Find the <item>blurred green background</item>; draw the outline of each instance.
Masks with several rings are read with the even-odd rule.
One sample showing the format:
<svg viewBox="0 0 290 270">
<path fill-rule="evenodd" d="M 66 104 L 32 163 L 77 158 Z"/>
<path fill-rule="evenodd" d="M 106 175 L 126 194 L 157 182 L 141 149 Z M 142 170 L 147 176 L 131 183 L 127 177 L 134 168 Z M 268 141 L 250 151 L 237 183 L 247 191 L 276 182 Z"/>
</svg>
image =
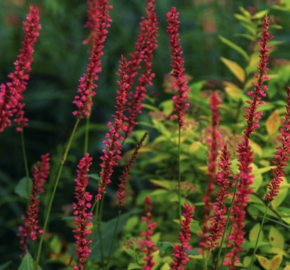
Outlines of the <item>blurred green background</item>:
<svg viewBox="0 0 290 270">
<path fill-rule="evenodd" d="M 22 0 L 0 0 L 0 83 L 7 83 L 9 73 L 14 71 L 13 63 L 19 53 L 23 36 L 22 23 L 29 8 L 29 4 L 35 4 L 39 7 L 42 27 L 35 49 L 31 75 L 24 97 L 26 115 L 29 119 L 29 124 L 24 133 L 25 137 L 29 167 L 40 159 L 40 155 L 49 152 L 53 155 L 52 163 L 57 165 L 51 173 L 50 184 L 53 180 L 67 140 L 75 123 L 75 117 L 71 114 L 75 107 L 72 102 L 76 93 L 79 79 L 85 71 L 89 55 L 87 51 L 89 48 L 81 43 L 88 37 L 88 29 L 82 28 L 86 21 L 87 6 L 85 1 L 69 0 L 44 0 L 40 1 Z M 232 75 L 219 59 L 222 56 L 237 62 L 243 67 L 245 60 L 236 52 L 225 45 L 218 39 L 218 35 L 224 36 L 247 50 L 248 42 L 234 35 L 245 31 L 234 17 L 234 13 L 239 13 L 239 6 L 254 12 L 269 8 L 269 14 L 279 18 L 278 24 L 282 25 L 283 29 L 271 30 L 275 41 L 286 41 L 273 53 L 273 58 L 290 59 L 289 45 L 290 41 L 290 13 L 271 8 L 277 1 L 245 0 L 241 1 L 223 0 L 156 0 L 156 8 L 159 24 L 158 48 L 154 53 L 153 71 L 156 75 L 153 86 L 148 88 L 148 94 L 155 98 L 157 104 L 163 100 L 170 98 L 170 94 L 164 92 L 162 85 L 166 74 L 170 72 L 170 53 L 166 31 L 166 13 L 175 5 L 180 13 L 180 33 L 181 43 L 184 53 L 186 73 L 194 78 L 190 81 L 233 79 Z M 103 70 L 99 79 L 91 115 L 92 129 L 90 133 L 89 150 L 94 159 L 91 173 L 99 173 L 99 159 L 103 145 L 102 141 L 106 130 L 106 123 L 111 120 L 114 108 L 118 77 L 116 75 L 121 53 L 126 57 L 133 51 L 139 30 L 140 16 L 144 15 L 145 0 L 109 0 L 114 7 L 109 13 L 113 21 L 105 43 L 104 55 L 101 57 Z M 16 235 L 21 221 L 20 216 L 25 212 L 25 200 L 18 197 L 13 189 L 25 174 L 22 157 L 20 135 L 15 130 L 15 124 L 0 134 L 0 197 L 0 264 L 12 260 L 11 269 L 15 269 L 20 261 L 19 239 Z M 65 167 L 53 207 L 49 232 L 58 232 L 59 238 L 66 242 L 73 242 L 72 233 L 60 219 L 65 213 L 65 209 L 73 200 L 74 180 L 77 162 L 83 155 L 84 131 L 81 127 L 85 124 L 84 119 L 77 133 Z M 118 209 L 113 206 L 111 198 L 115 195 L 116 182 L 108 187 L 104 220 L 114 217 Z M 133 188 L 136 194 L 143 188 L 144 183 L 134 179 Z M 94 195 L 98 184 L 91 184 L 90 188 Z M 117 177 L 121 169 L 117 169 L 113 179 Z M 148 115 L 144 114 L 140 118 L 146 121 Z M 43 218 L 41 212 L 40 225 Z"/>
</svg>

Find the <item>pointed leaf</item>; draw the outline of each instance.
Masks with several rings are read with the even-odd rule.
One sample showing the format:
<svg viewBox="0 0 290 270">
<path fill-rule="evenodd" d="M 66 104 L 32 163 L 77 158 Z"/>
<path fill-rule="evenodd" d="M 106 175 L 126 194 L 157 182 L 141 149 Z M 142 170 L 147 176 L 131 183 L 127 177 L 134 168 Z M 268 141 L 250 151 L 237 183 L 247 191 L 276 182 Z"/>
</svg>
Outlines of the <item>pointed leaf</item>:
<svg viewBox="0 0 290 270">
<path fill-rule="evenodd" d="M 27 181 L 26 177 L 23 177 L 16 186 L 14 190 L 16 194 L 17 193 L 21 198 L 27 199 Z M 31 179 L 29 179 L 30 187 L 29 185 L 30 194 L 28 195 L 31 195 L 31 191 L 32 183 Z"/>
<path fill-rule="evenodd" d="M 166 263 L 159 269 L 162 270 L 170 270 L 170 265 L 167 263 Z"/>
<path fill-rule="evenodd" d="M 270 264 L 269 260 L 266 258 L 262 256 L 256 255 L 256 256 L 258 259 L 262 267 L 267 270 L 270 270 L 271 265 Z"/>
<path fill-rule="evenodd" d="M 142 267 L 135 263 L 130 263 L 127 269 L 127 270 L 142 269 Z"/>
<path fill-rule="evenodd" d="M 243 91 L 236 86 L 236 85 L 226 81 L 223 82 L 226 93 L 233 99 L 235 100 L 239 100 L 241 99 L 243 95 Z"/>
<path fill-rule="evenodd" d="M 160 254 L 162 254 L 163 250 L 164 252 L 168 247 L 172 247 L 176 244 L 169 242 L 159 242 L 160 245 L 161 243 L 161 247 L 159 253 Z"/>
<path fill-rule="evenodd" d="M 246 76 L 244 71 L 237 63 L 223 57 L 220 57 L 221 61 L 225 64 L 236 77 L 238 79 L 243 83 L 245 80 Z"/>
<path fill-rule="evenodd" d="M 260 230 L 261 227 L 259 223 L 257 223 L 251 230 L 249 236 L 249 240 L 251 241 L 255 241 L 256 243 L 258 235 L 258 234 Z M 263 235 L 263 231 L 261 231 L 259 238 L 258 242 L 259 240 L 259 242 L 262 241 L 264 236 Z"/>
<path fill-rule="evenodd" d="M 266 127 L 268 134 L 272 135 L 274 133 L 278 130 L 280 124 L 279 111 L 277 110 L 275 110 L 269 117 L 266 122 Z"/>
<path fill-rule="evenodd" d="M 288 185 L 287 181 L 285 177 L 280 177 L 284 180 L 280 183 L 280 188 L 278 196 L 275 197 L 271 204 L 274 209 L 276 210 L 281 203 L 283 202 L 287 195 L 289 186 Z"/>
<path fill-rule="evenodd" d="M 245 50 L 244 50 L 239 46 L 229 40 L 225 38 L 220 35 L 218 36 L 219 38 L 222 42 L 238 52 L 248 61 L 249 59 L 249 57 Z"/>
<path fill-rule="evenodd" d="M 271 270 L 276 270 L 280 265 L 283 259 L 283 255 L 279 254 L 281 255 L 277 255 L 272 259 L 271 264 Z"/>
<path fill-rule="evenodd" d="M 22 260 L 22 261 L 18 269 L 19 270 L 33 270 L 35 269 L 33 260 L 30 254 L 28 253 L 26 253 Z M 38 266 L 38 270 L 41 270 L 41 268 L 42 267 Z"/>
<path fill-rule="evenodd" d="M 271 245 L 275 247 L 277 247 L 283 250 L 284 249 L 284 245 L 285 241 L 284 237 L 275 227 L 271 226 L 269 234 L 269 240 Z"/>
<path fill-rule="evenodd" d="M 270 12 L 269 11 L 267 8 L 267 10 L 263 10 L 257 13 L 253 16 L 253 18 L 258 19 L 263 17 Z"/>
</svg>

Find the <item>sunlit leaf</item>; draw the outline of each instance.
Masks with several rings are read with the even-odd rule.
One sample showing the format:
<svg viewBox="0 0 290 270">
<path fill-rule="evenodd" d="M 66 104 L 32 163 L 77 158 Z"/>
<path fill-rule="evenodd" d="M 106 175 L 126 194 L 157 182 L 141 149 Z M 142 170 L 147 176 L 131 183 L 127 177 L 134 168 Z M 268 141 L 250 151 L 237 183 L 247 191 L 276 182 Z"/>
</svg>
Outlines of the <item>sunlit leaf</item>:
<svg viewBox="0 0 290 270">
<path fill-rule="evenodd" d="M 130 263 L 128 266 L 127 270 L 142 269 L 142 267 L 135 263 Z"/>
<path fill-rule="evenodd" d="M 162 270 L 170 270 L 170 265 L 167 263 L 166 263 L 159 269 Z"/>
<path fill-rule="evenodd" d="M 281 249 L 284 249 L 284 245 L 285 241 L 284 237 L 275 227 L 271 226 L 269 234 L 269 240 L 271 244 L 273 247 L 277 247 Z"/>
<path fill-rule="evenodd" d="M 268 134 L 272 135 L 274 133 L 278 130 L 280 124 L 279 111 L 277 110 L 275 110 L 268 118 L 266 122 L 266 127 Z"/>
<path fill-rule="evenodd" d="M 278 195 L 279 196 L 275 196 L 274 199 L 271 204 L 274 209 L 278 209 L 276 208 L 283 202 L 287 195 L 289 186 L 288 185 L 287 181 L 285 177 L 280 177 L 284 180 L 280 183 L 280 189 Z"/>
<path fill-rule="evenodd" d="M 241 47 L 227 39 L 220 35 L 218 36 L 219 38 L 222 42 L 238 52 L 248 61 L 249 59 L 249 57 L 245 50 L 244 51 Z"/>
<path fill-rule="evenodd" d="M 261 157 L 263 153 L 262 149 L 258 144 L 251 140 L 249 140 L 250 146 L 255 154 L 257 154 Z"/>
<path fill-rule="evenodd" d="M 251 230 L 249 236 L 249 240 L 252 241 L 257 241 L 258 234 L 260 230 L 261 227 L 259 223 L 257 223 Z M 264 236 L 263 235 L 263 231 L 261 231 L 259 238 L 258 242 L 259 241 L 262 241 Z"/>
<path fill-rule="evenodd" d="M 271 261 L 271 270 L 276 270 L 280 265 L 283 259 L 283 255 L 278 255 L 274 257 Z"/>
<path fill-rule="evenodd" d="M 236 77 L 238 79 L 243 83 L 245 80 L 246 76 L 244 71 L 237 63 L 223 57 L 220 57 L 221 61 L 225 64 Z"/>
<path fill-rule="evenodd" d="M 171 114 L 173 110 L 174 104 L 172 99 L 168 100 L 166 100 L 160 103 L 160 105 L 159 105 L 162 109 L 165 114 L 169 115 Z"/>
<path fill-rule="evenodd" d="M 243 95 L 243 91 L 236 86 L 236 85 L 226 81 L 224 81 L 223 84 L 224 84 L 224 88 L 226 92 L 229 96 L 235 100 L 239 100 L 241 99 Z"/>
<path fill-rule="evenodd" d="M 267 10 L 263 10 L 257 13 L 253 16 L 253 18 L 258 19 L 259 19 L 263 17 L 269 13 L 269 12 L 268 8 Z"/>
<path fill-rule="evenodd" d="M 258 260 L 263 268 L 267 270 L 271 270 L 271 265 L 268 259 L 262 256 L 257 255 L 255 256 L 259 259 Z"/>
</svg>

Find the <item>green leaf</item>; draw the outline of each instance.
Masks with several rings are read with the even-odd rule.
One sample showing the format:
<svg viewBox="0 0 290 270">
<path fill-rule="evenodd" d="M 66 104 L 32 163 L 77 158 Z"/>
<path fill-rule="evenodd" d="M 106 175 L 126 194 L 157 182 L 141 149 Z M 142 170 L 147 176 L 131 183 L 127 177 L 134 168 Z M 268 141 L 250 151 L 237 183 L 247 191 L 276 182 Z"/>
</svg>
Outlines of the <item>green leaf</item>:
<svg viewBox="0 0 290 270">
<path fill-rule="evenodd" d="M 157 186 L 162 187 L 168 190 L 173 189 L 173 186 L 176 184 L 171 181 L 167 180 L 159 180 L 151 179 L 150 182 Z"/>
<path fill-rule="evenodd" d="M 165 251 L 168 247 L 172 247 L 176 244 L 169 242 L 159 242 L 159 243 L 161 246 L 159 253 L 160 256 L 164 250 Z"/>
<path fill-rule="evenodd" d="M 143 107 L 152 111 L 156 111 L 159 112 L 159 109 L 151 105 L 147 104 L 143 104 Z"/>
<path fill-rule="evenodd" d="M 161 107 L 163 112 L 168 115 L 170 115 L 171 114 L 173 110 L 174 104 L 172 99 L 168 100 L 166 100 L 162 102 L 161 102 L 159 106 Z"/>
<path fill-rule="evenodd" d="M 257 174 L 261 174 L 265 173 L 269 171 L 273 168 L 276 168 L 276 166 L 267 166 L 267 167 L 256 169 L 251 172 L 256 175 Z"/>
<path fill-rule="evenodd" d="M 139 142 L 144 135 L 146 131 L 147 130 L 137 130 L 134 132 L 134 136 L 136 137 L 137 142 Z M 148 141 L 149 139 L 149 134 L 148 134 L 145 139 L 142 145 L 144 146 Z"/>
<path fill-rule="evenodd" d="M 244 71 L 237 63 L 223 57 L 220 57 L 221 61 L 225 64 L 236 77 L 238 79 L 243 83 L 245 80 L 246 76 Z"/>
<path fill-rule="evenodd" d="M 202 88 L 202 87 L 206 81 L 202 80 L 204 81 L 199 81 L 191 84 L 187 87 L 190 89 L 189 97 L 191 98 L 191 96 L 195 96 L 194 97 L 198 95 Z"/>
<path fill-rule="evenodd" d="M 283 202 L 287 195 L 288 191 L 288 185 L 287 181 L 284 177 L 280 177 L 284 180 L 280 183 L 280 188 L 278 196 L 274 197 L 274 199 L 271 204 L 274 210 L 275 208 L 275 211 L 282 202 Z"/>
<path fill-rule="evenodd" d="M 271 226 L 269 234 L 269 240 L 271 244 L 273 247 L 277 247 L 283 250 L 284 249 L 284 245 L 285 241 L 284 237 L 275 227 Z"/>
<path fill-rule="evenodd" d="M 269 13 L 269 12 L 268 8 L 267 10 L 263 10 L 255 14 L 252 18 L 259 19 L 263 17 Z"/>
<path fill-rule="evenodd" d="M 198 255 L 199 254 L 199 250 L 195 249 L 190 249 L 192 250 L 187 250 L 185 251 L 187 255 Z"/>
<path fill-rule="evenodd" d="M 104 256 L 108 256 L 110 247 L 112 240 L 117 218 L 115 218 L 103 224 L 102 225 L 102 234 L 103 244 Z M 99 237 L 98 228 L 96 228 L 94 239 L 93 238 L 92 250 L 90 258 L 93 260 L 98 260 L 101 258 L 100 241 Z M 132 214 L 138 212 L 135 210 L 128 212 L 121 215 L 119 221 L 116 233 L 116 235 L 118 235 L 127 223 L 127 220 Z M 118 248 L 118 243 L 117 239 L 114 239 L 114 242 L 112 252 L 116 249 Z"/>
<path fill-rule="evenodd" d="M 62 246 L 60 241 L 58 237 L 59 236 L 54 236 L 50 242 L 49 247 L 50 245 L 51 250 L 56 253 L 59 253 L 61 250 Z"/>
<path fill-rule="evenodd" d="M 11 263 L 11 261 L 9 261 L 5 263 L 0 265 L 0 270 L 5 270 L 5 268 L 9 266 Z"/>
<path fill-rule="evenodd" d="M 250 230 L 249 239 L 251 241 L 252 241 L 256 242 L 257 240 L 258 234 L 260 230 L 261 227 L 259 223 L 258 223 Z M 258 242 L 259 241 L 260 243 L 263 239 L 264 235 L 263 236 L 263 231 L 261 231 L 259 238 Z"/>
<path fill-rule="evenodd" d="M 30 254 L 28 253 L 26 253 L 22 260 L 22 261 L 18 269 L 19 270 L 33 270 L 35 269 L 33 260 Z M 41 270 L 41 268 L 42 267 L 38 266 L 38 270 Z"/>
<path fill-rule="evenodd" d="M 102 178 L 98 175 L 98 174 L 87 174 L 87 177 L 91 178 L 98 181 Z"/>
<path fill-rule="evenodd" d="M 166 263 L 159 269 L 162 270 L 170 270 L 170 265 L 167 263 Z"/>
<path fill-rule="evenodd" d="M 249 60 L 249 56 L 246 52 L 245 50 L 244 50 L 239 46 L 227 39 L 220 35 L 218 36 L 219 38 L 222 42 L 238 52 L 248 61 Z"/>
<path fill-rule="evenodd" d="M 135 263 L 130 263 L 127 269 L 127 270 L 142 269 L 142 267 Z"/>
<path fill-rule="evenodd" d="M 27 199 L 27 181 L 26 177 L 23 177 L 16 186 L 14 191 L 21 197 L 25 199 Z M 28 195 L 31 195 L 31 191 L 32 183 L 31 179 L 29 179 L 30 187 L 29 185 L 30 194 Z"/>
<path fill-rule="evenodd" d="M 247 39 L 253 41 L 255 40 L 255 37 L 251 35 L 247 34 L 243 34 L 237 33 L 239 34 L 235 34 L 235 36 L 240 37 L 246 38 Z"/>
</svg>

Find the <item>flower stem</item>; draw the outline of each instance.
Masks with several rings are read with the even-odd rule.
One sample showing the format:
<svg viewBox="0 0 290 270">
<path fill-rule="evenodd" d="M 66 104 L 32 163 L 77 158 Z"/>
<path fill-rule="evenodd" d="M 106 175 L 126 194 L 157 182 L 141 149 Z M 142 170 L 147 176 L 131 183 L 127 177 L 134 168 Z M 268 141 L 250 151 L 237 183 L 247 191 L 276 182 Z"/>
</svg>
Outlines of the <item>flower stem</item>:
<svg viewBox="0 0 290 270">
<path fill-rule="evenodd" d="M 207 256 L 205 251 L 203 255 L 204 263 L 204 270 L 207 270 Z"/>
<path fill-rule="evenodd" d="M 109 252 L 108 259 L 105 270 L 109 269 L 108 268 L 108 264 L 109 264 L 112 251 L 114 241 L 116 234 L 119 221 L 119 219 L 121 214 L 121 210 L 119 210 L 118 215 L 118 216 L 115 227 L 112 240 L 111 243 Z"/>
<path fill-rule="evenodd" d="M 225 239 L 226 232 L 228 228 L 231 214 L 235 199 L 238 188 L 238 182 L 239 182 L 237 178 L 236 185 L 234 193 L 232 200 L 231 206 L 229 211 L 227 219 L 226 224 L 222 238 L 220 245 L 220 246 L 217 259 L 215 267 L 215 270 L 218 270 L 219 259 L 220 259 L 222 247 L 223 243 Z"/>
<path fill-rule="evenodd" d="M 92 208 L 92 212 L 95 206 L 96 208 L 95 215 L 93 221 L 93 228 L 91 236 L 91 242 L 89 246 L 89 249 L 92 250 L 92 246 L 94 238 L 96 228 L 95 227 L 97 222 L 99 210 L 99 200 L 97 201 L 95 201 L 93 206 Z M 84 268 L 84 270 L 86 270 L 87 269 L 90 256 L 91 252 L 90 252 L 88 257 L 87 258 Z"/>
<path fill-rule="evenodd" d="M 30 195 L 30 190 L 29 173 L 27 159 L 25 147 L 24 137 L 24 133 L 22 129 L 21 134 L 21 140 L 23 156 L 25 168 L 26 173 L 26 177 L 27 193 L 27 204 L 29 205 L 30 198 L 29 193 Z"/>
<path fill-rule="evenodd" d="M 179 125 L 179 127 L 178 134 L 179 132 L 178 139 L 178 196 L 179 208 L 179 212 L 180 226 L 182 221 L 181 214 L 181 161 L 180 157 L 181 147 L 181 129 Z"/>
<path fill-rule="evenodd" d="M 262 230 L 265 219 L 267 212 L 268 208 L 270 205 L 271 204 L 267 204 L 264 214 L 260 228 L 256 241 L 253 255 L 252 256 L 251 264 L 250 269 L 250 270 L 252 269 L 255 258 L 255 256 L 259 240 L 260 234 Z"/>
<path fill-rule="evenodd" d="M 75 132 L 80 120 L 79 118 L 78 118 L 72 132 L 69 140 L 64 154 L 62 159 L 61 163 L 56 180 L 54 186 L 51 197 L 49 203 L 47 212 L 43 228 L 43 233 L 42 233 L 39 245 L 38 250 L 36 261 L 36 268 L 37 270 L 38 266 L 42 245 L 44 239 L 44 235 L 47 227 L 51 209 L 52 203 L 54 199 L 55 194 L 64 164 L 66 160 L 69 149 Z"/>
<path fill-rule="evenodd" d="M 100 210 L 100 214 L 98 220 L 98 230 L 100 242 L 101 258 L 101 262 L 103 268 L 104 266 L 104 254 L 103 247 L 102 230 L 102 216 L 104 201 L 105 193 L 104 193 L 101 200 Z"/>
<path fill-rule="evenodd" d="M 89 133 L 90 117 L 91 116 L 87 116 L 86 119 L 86 123 L 85 136 L 84 151 L 84 156 L 88 151 L 88 147 Z"/>
</svg>

